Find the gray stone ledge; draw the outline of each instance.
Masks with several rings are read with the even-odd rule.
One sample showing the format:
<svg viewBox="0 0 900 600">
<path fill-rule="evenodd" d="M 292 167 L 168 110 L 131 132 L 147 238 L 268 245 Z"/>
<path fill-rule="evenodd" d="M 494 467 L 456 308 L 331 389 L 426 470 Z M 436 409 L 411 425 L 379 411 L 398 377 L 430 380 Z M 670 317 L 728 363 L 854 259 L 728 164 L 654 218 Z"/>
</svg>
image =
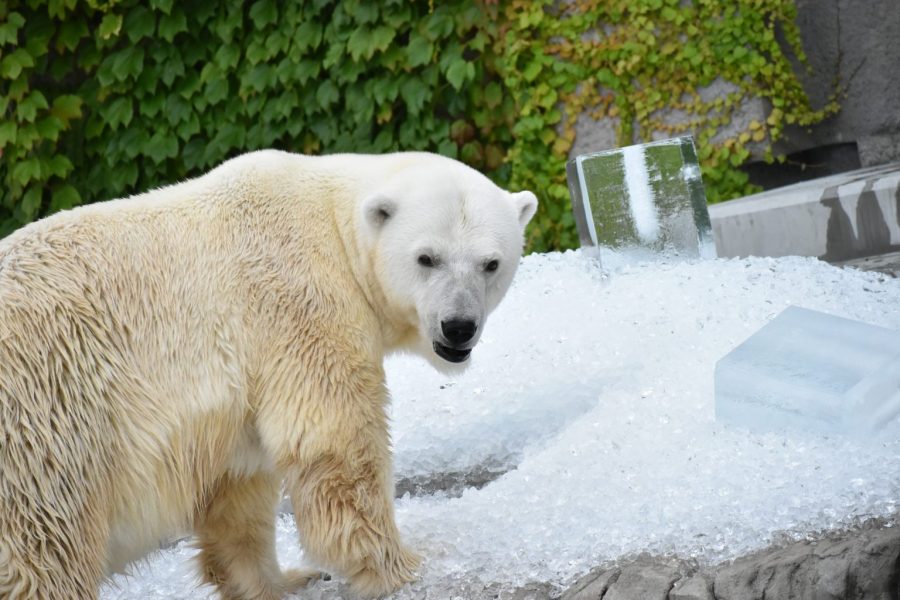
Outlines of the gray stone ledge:
<svg viewBox="0 0 900 600">
<path fill-rule="evenodd" d="M 799 542 L 767 549 L 711 567 L 698 568 L 687 562 L 675 559 L 643 556 L 617 565 L 597 568 L 581 578 L 559 596 L 560 600 L 638 600 L 649 599 L 676 600 L 798 600 L 805 599 L 828 600 L 895 600 L 900 598 L 900 527 L 874 522 L 858 530 L 830 534 L 818 540 Z"/>
<path fill-rule="evenodd" d="M 709 206 L 710 218 L 719 257 L 769 256 L 774 257 L 793 255 L 817 257 L 830 263 L 900 251 L 900 163 L 873 168 L 869 168 L 812 180 Z"/>
</svg>

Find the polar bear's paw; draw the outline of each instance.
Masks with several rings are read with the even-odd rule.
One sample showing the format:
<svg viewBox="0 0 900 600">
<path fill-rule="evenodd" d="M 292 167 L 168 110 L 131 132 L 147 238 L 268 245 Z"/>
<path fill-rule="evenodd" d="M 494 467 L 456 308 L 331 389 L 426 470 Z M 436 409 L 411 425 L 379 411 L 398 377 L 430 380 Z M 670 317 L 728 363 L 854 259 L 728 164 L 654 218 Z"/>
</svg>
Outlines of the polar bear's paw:
<svg viewBox="0 0 900 600">
<path fill-rule="evenodd" d="M 282 588 L 286 594 L 295 594 L 314 581 L 322 578 L 324 573 L 316 570 L 306 569 L 291 569 L 284 572 L 282 578 Z"/>
<path fill-rule="evenodd" d="M 398 546 L 391 550 L 386 550 L 380 564 L 375 564 L 371 561 L 365 561 L 364 567 L 349 577 L 351 586 L 356 593 L 366 597 L 376 597 L 392 592 L 406 583 L 413 581 L 417 578 L 416 572 L 422 560 L 420 555 L 402 546 Z"/>
</svg>

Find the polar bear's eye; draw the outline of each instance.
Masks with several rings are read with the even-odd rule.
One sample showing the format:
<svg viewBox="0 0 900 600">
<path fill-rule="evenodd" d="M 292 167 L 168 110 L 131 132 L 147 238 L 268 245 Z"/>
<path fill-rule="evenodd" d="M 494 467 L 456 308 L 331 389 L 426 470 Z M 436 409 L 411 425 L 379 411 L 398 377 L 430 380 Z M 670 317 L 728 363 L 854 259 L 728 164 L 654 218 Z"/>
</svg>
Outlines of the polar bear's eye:
<svg viewBox="0 0 900 600">
<path fill-rule="evenodd" d="M 425 254 L 423 254 L 418 257 L 418 264 L 424 267 L 434 267 L 435 263 L 434 259 L 430 256 Z"/>
<path fill-rule="evenodd" d="M 484 269 L 487 272 L 493 272 L 497 270 L 499 266 L 499 261 L 495 259 L 490 261 L 485 264 Z"/>
</svg>

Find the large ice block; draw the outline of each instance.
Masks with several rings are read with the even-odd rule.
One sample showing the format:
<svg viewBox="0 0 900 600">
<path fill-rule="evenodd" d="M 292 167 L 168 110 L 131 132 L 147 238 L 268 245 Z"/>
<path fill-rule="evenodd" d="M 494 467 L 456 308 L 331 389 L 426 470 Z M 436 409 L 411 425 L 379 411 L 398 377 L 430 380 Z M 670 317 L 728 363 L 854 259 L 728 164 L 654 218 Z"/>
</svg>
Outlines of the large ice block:
<svg viewBox="0 0 900 600">
<path fill-rule="evenodd" d="M 577 229 L 583 247 L 603 247 L 652 255 L 661 253 L 703 258 L 716 256 L 701 174 L 692 138 L 687 136 L 579 156 L 567 162 L 567 177 Z"/>
<path fill-rule="evenodd" d="M 797 428 L 825 433 L 843 433 L 863 437 L 876 434 L 890 425 L 896 426 L 900 407 L 900 332 L 803 308 L 792 306 L 785 310 L 717 363 L 715 371 L 715 407 L 717 419 L 758 431 L 770 431 L 782 428 Z"/>
</svg>

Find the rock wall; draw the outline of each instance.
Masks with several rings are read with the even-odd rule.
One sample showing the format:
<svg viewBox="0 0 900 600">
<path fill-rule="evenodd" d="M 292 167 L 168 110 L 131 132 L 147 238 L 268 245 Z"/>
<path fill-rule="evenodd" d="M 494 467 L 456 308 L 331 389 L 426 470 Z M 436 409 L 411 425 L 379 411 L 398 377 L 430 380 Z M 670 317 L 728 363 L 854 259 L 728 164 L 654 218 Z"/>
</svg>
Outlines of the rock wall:
<svg viewBox="0 0 900 600">
<path fill-rule="evenodd" d="M 796 0 L 798 9 L 798 24 L 811 71 L 800 76 L 814 106 L 824 105 L 837 80 L 842 91 L 840 112 L 806 132 L 798 127 L 789 132 L 789 138 L 777 149 L 789 153 L 821 146 L 856 142 L 861 166 L 877 165 L 900 160 L 900 42 L 900 2 L 896 0 Z"/>
<path fill-rule="evenodd" d="M 577 582 L 561 595 L 561 600 L 794 600 L 807 599 L 836 600 L 896 600 L 900 594 L 900 527 L 865 529 L 815 541 L 807 541 L 767 550 L 707 569 L 698 569 L 683 561 L 646 557 L 616 567 L 596 569 Z"/>
<path fill-rule="evenodd" d="M 745 167 L 752 180 L 767 189 L 854 169 L 900 161 L 900 31 L 900 0 L 796 0 L 802 43 L 809 62 L 809 71 L 798 64 L 796 69 L 814 107 L 823 107 L 839 85 L 841 110 L 835 115 L 809 129 L 796 127 L 786 129 L 784 138 L 776 144 L 775 150 L 792 158 L 787 165 L 767 165 L 761 162 L 763 146 L 749 147 L 756 162 Z M 569 157 L 617 147 L 616 132 L 617 122 L 613 119 L 595 120 L 583 113 L 576 121 L 576 139 Z M 733 116 L 733 123 L 717 137 L 723 138 L 742 130 L 749 120 L 764 120 L 770 108 L 763 100 L 751 100 Z M 728 82 L 716 81 L 700 94 L 705 96 L 728 93 L 733 87 Z M 678 114 L 673 110 L 671 117 L 677 121 Z"/>
</svg>

